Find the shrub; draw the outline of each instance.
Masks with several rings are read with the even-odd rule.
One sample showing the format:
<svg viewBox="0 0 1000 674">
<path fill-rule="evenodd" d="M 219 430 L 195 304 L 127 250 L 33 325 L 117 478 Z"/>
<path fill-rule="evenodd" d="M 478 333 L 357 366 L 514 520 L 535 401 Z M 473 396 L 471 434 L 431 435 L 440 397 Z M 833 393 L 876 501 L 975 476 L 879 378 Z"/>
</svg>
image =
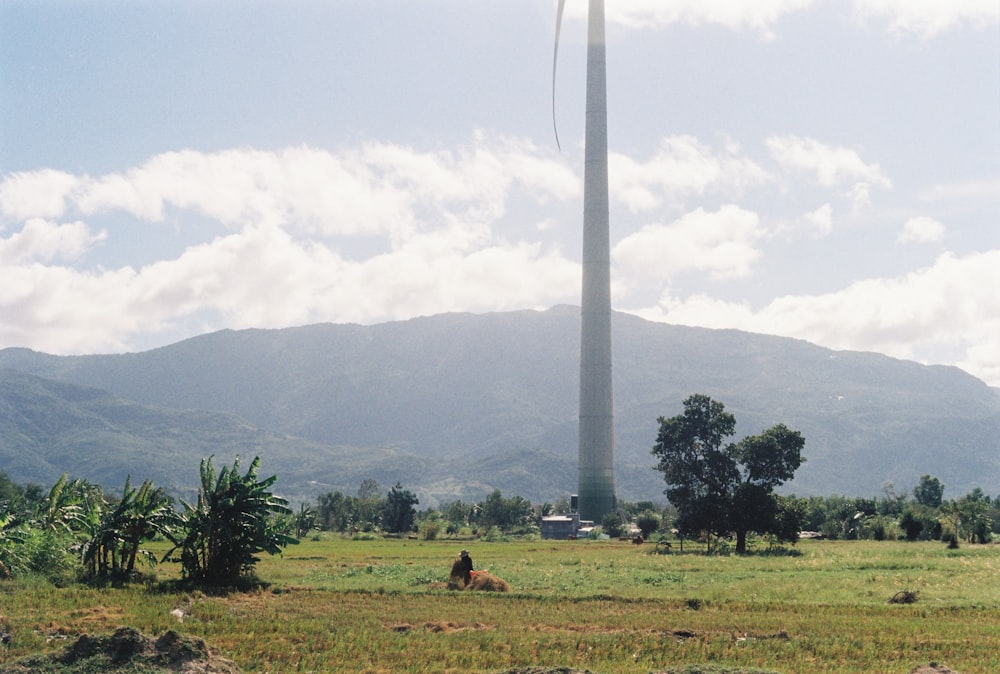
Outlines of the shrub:
<svg viewBox="0 0 1000 674">
<path fill-rule="evenodd" d="M 441 528 L 441 521 L 436 518 L 429 518 L 420 523 L 419 532 L 422 539 L 428 541 L 436 540 Z"/>
<path fill-rule="evenodd" d="M 659 529 L 661 522 L 661 518 L 659 514 L 651 510 L 645 510 L 636 517 L 636 525 L 640 530 L 644 539 L 649 539 L 651 535 Z"/>
<path fill-rule="evenodd" d="M 601 521 L 601 527 L 606 534 L 612 538 L 617 538 L 623 535 L 624 529 L 621 517 L 616 513 L 609 513 L 604 515 Z"/>
<path fill-rule="evenodd" d="M 502 531 L 498 526 L 491 527 L 483 538 L 484 541 L 491 542 L 506 542 L 510 540 Z"/>
<path fill-rule="evenodd" d="M 272 494 L 268 488 L 277 480 L 274 476 L 258 482 L 259 457 L 254 459 L 245 475 L 239 475 L 239 458 L 235 461 L 232 468 L 223 468 L 217 475 L 211 458 L 201 461 L 201 484 L 196 505 L 184 504 L 182 536 L 170 535 L 175 547 L 168 553 L 168 557 L 179 548 L 183 575 L 188 579 L 222 585 L 234 584 L 244 575 L 249 575 L 258 560 L 257 553 L 279 554 L 286 545 L 299 542 L 273 524 L 272 516 L 291 513 L 286 500 Z"/>
<path fill-rule="evenodd" d="M 55 585 L 64 585 L 71 581 L 80 569 L 76 556 L 71 552 L 72 538 L 68 533 L 59 531 L 32 529 L 25 526 L 0 532 L 0 578 L 22 576 L 28 574 L 34 574 L 43 578 Z"/>
</svg>

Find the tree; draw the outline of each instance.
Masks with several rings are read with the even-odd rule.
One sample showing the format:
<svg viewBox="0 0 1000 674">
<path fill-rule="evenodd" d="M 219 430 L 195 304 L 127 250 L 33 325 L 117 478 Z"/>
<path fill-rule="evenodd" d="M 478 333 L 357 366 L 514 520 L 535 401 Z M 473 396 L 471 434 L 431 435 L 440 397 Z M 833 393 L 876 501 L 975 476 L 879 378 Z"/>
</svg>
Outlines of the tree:
<svg viewBox="0 0 1000 674">
<path fill-rule="evenodd" d="M 447 523 L 446 528 L 447 533 L 456 533 L 469 523 L 474 506 L 466 503 L 460 500 L 456 500 L 440 507 L 440 510 L 444 519 Z"/>
<path fill-rule="evenodd" d="M 24 488 L 20 485 L 12 481 L 6 471 L 0 469 L 0 503 L 8 503 L 22 496 L 24 492 Z"/>
<path fill-rule="evenodd" d="M 302 503 L 298 512 L 294 518 L 294 526 L 296 534 L 299 538 L 303 538 L 309 534 L 309 532 L 317 528 L 317 518 L 315 510 L 306 504 Z"/>
<path fill-rule="evenodd" d="M 401 483 L 397 482 L 389 492 L 383 505 L 382 522 L 386 531 L 393 533 L 402 533 L 410 531 L 413 527 L 416 514 L 414 507 L 419 503 L 418 499 L 412 492 L 403 489 Z"/>
<path fill-rule="evenodd" d="M 103 489 L 79 478 L 70 480 L 68 474 L 63 474 L 38 505 L 38 514 L 39 524 L 50 531 L 59 531 L 70 532 L 79 527 L 79 517 L 84 510 L 103 500 Z"/>
<path fill-rule="evenodd" d="M 914 497 L 917 503 L 932 509 L 940 507 L 942 503 L 944 490 L 944 486 L 937 478 L 926 474 L 921 477 L 919 482 L 913 491 Z"/>
<path fill-rule="evenodd" d="M 705 532 L 719 536 L 735 531 L 737 553 L 745 552 L 748 532 L 752 531 L 771 534 L 788 533 L 789 523 L 779 518 L 781 508 L 773 489 L 791 478 L 804 459 L 800 455 L 805 441 L 800 433 L 779 424 L 755 436 L 749 436 L 737 443 L 723 444 L 735 431 L 735 416 L 725 411 L 724 405 L 703 394 L 695 394 L 684 400 L 684 414 L 669 418 L 660 417 L 658 437 L 651 451 L 660 460 L 655 468 L 663 473 L 667 486 L 665 494 L 678 511 L 676 525 L 682 534 Z"/>
<path fill-rule="evenodd" d="M 121 499 L 111 504 L 102 499 L 94 502 L 85 508 L 80 519 L 86 522 L 89 538 L 82 546 L 81 557 L 88 574 L 93 579 L 111 579 L 117 581 L 127 581 L 134 572 L 136 561 L 140 554 L 151 564 L 155 564 L 155 556 L 141 548 L 142 543 L 152 539 L 158 534 L 169 535 L 180 521 L 167 494 L 147 479 L 139 488 L 131 487 L 130 477 L 126 479 Z"/>
<path fill-rule="evenodd" d="M 617 538 L 623 535 L 624 531 L 622 517 L 616 512 L 612 512 L 604 515 L 601 520 L 601 529 L 606 535 L 612 538 Z"/>
<path fill-rule="evenodd" d="M 907 507 L 900 516 L 899 525 L 902 530 L 907 541 L 916 541 L 925 527 L 925 525 L 920 513 L 914 507 Z"/>
<path fill-rule="evenodd" d="M 977 487 L 971 492 L 957 501 L 956 508 L 958 512 L 962 536 L 970 543 L 986 543 L 990 541 L 992 520 L 990 513 L 990 498 L 983 493 L 982 489 Z"/>
<path fill-rule="evenodd" d="M 366 531 L 377 530 L 381 525 L 381 513 L 384 501 L 379 483 L 375 479 L 367 478 L 362 481 L 358 490 L 356 499 L 354 501 L 354 513 L 352 525 Z"/>
<path fill-rule="evenodd" d="M 350 497 L 345 496 L 342 492 L 338 491 L 320 495 L 317 500 L 318 525 L 320 529 L 327 531 L 346 531 L 352 526 L 352 505 Z"/>
<path fill-rule="evenodd" d="M 495 526 L 504 531 L 510 531 L 533 520 L 533 509 L 530 502 L 519 496 L 515 496 L 509 499 L 504 498 L 500 490 L 496 489 L 482 502 L 478 506 L 478 513 L 474 516 L 477 522 L 487 530 Z"/>
<path fill-rule="evenodd" d="M 235 459 L 232 469 L 225 467 L 217 474 L 211 457 L 201 461 L 201 484 L 195 506 L 182 501 L 184 507 L 182 535 L 170 534 L 175 547 L 166 554 L 167 559 L 179 548 L 183 575 L 192 580 L 222 585 L 233 585 L 245 574 L 249 574 L 258 560 L 257 553 L 279 554 L 284 546 L 299 542 L 276 526 L 271 516 L 292 514 L 285 499 L 275 496 L 269 489 L 276 480 L 275 475 L 258 482 L 259 457 L 254 459 L 245 475 L 239 475 L 239 459 Z"/>
<path fill-rule="evenodd" d="M 27 530 L 23 525 L 19 525 L 12 513 L 0 513 L 0 579 L 8 579 L 23 569 L 20 567 L 27 567 L 27 563 L 24 559 L 22 547 L 29 534 Z"/>
<path fill-rule="evenodd" d="M 648 509 L 640 512 L 636 518 L 635 522 L 641 533 L 644 539 L 647 539 L 661 527 L 662 517 L 654 510 Z"/>
<path fill-rule="evenodd" d="M 777 510 L 775 521 L 775 525 L 769 533 L 772 539 L 777 542 L 794 542 L 798 540 L 799 533 L 802 529 L 802 524 L 806 516 L 804 503 L 793 496 L 776 496 Z"/>
</svg>

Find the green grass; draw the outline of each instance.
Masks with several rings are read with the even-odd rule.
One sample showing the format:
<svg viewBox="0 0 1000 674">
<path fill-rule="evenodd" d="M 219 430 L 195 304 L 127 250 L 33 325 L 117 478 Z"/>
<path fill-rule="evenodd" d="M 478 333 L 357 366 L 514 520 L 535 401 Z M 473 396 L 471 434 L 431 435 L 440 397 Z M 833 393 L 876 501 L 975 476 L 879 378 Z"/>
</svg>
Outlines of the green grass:
<svg viewBox="0 0 1000 674">
<path fill-rule="evenodd" d="M 784 672 L 908 672 L 920 663 L 941 662 L 964 674 L 1000 672 L 1000 546 L 964 546 L 955 552 L 938 543 L 802 541 L 790 555 L 710 556 L 694 553 L 655 555 L 652 546 L 604 541 L 467 542 L 399 540 L 356 541 L 333 537 L 288 548 L 283 558 L 265 558 L 257 567 L 267 589 L 221 596 L 168 590 L 163 583 L 124 589 L 58 588 L 28 581 L 0 582 L 0 613 L 13 637 L 4 659 L 64 646 L 77 633 L 104 634 L 126 624 L 155 637 L 170 628 L 203 638 L 248 672 L 497 672 L 525 666 L 572 667 L 599 673 L 663 671 L 672 666 L 701 663 Z M 451 592 L 442 586 L 458 548 L 468 546 L 478 566 L 510 582 L 510 594 Z M 885 603 L 903 589 L 919 593 L 917 603 L 902 605 Z M 168 563 L 156 571 L 161 581 L 177 577 L 178 570 Z M 169 613 L 175 608 L 185 611 L 183 624 Z"/>
</svg>

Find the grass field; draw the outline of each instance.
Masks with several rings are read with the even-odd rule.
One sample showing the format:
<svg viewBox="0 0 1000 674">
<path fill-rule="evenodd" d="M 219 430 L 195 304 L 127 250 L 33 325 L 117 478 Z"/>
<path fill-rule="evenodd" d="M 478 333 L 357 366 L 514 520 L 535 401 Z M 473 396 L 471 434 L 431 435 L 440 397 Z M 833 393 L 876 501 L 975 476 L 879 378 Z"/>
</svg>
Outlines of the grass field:
<svg viewBox="0 0 1000 674">
<path fill-rule="evenodd" d="M 653 546 L 609 541 L 459 542 L 394 539 L 361 541 L 332 537 L 288 548 L 283 557 L 264 557 L 257 570 L 267 589 L 223 596 L 165 590 L 162 582 L 122 589 L 56 588 L 37 581 L 0 581 L 0 617 L 12 638 L 0 655 L 4 660 L 63 646 L 78 633 L 104 634 L 126 624 L 154 637 L 169 629 L 202 637 L 247 672 L 498 672 L 525 667 L 572 667 L 602 674 L 659 671 L 675 665 L 705 663 L 792 673 L 882 672 L 904 674 L 920 664 L 939 662 L 963 674 L 1000 673 L 1000 546 L 966 546 L 954 551 L 939 543 L 802 541 L 788 554 L 710 557 L 694 551 L 653 554 Z M 469 547 L 477 565 L 510 582 L 510 594 L 451 592 L 443 584 L 458 548 Z M 914 604 L 888 604 L 887 600 L 903 589 L 917 594 Z M 159 581 L 174 579 L 179 571 L 168 563 L 155 570 Z"/>
</svg>

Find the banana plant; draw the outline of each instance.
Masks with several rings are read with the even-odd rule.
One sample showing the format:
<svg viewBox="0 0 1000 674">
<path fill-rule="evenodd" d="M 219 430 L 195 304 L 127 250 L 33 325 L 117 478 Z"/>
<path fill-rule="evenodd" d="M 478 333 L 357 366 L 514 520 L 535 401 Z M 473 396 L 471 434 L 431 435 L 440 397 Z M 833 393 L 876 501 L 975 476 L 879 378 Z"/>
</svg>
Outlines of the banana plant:
<svg viewBox="0 0 1000 674">
<path fill-rule="evenodd" d="M 255 458 L 244 476 L 240 474 L 238 457 L 231 468 L 225 466 L 217 473 L 213 464 L 213 456 L 200 462 L 201 484 L 195 505 L 182 501 L 184 508 L 179 534 L 170 534 L 174 546 L 163 559 L 178 559 L 173 556 L 179 549 L 183 575 L 188 579 L 218 585 L 233 585 L 251 573 L 258 560 L 257 553 L 279 554 L 285 546 L 299 542 L 274 522 L 274 516 L 292 514 L 286 500 L 273 494 L 269 489 L 276 480 L 276 475 L 258 481 L 259 457 Z"/>
<path fill-rule="evenodd" d="M 143 542 L 151 540 L 159 534 L 167 536 L 182 522 L 166 493 L 147 479 L 137 488 L 132 486 L 128 476 L 120 499 L 111 503 L 104 500 L 84 509 L 79 521 L 87 523 L 89 536 L 81 548 L 81 558 L 90 577 L 97 579 L 111 579 L 117 581 L 126 581 L 133 576 L 137 559 L 141 556 L 151 565 L 156 565 L 156 556 L 141 547 Z"/>
</svg>

